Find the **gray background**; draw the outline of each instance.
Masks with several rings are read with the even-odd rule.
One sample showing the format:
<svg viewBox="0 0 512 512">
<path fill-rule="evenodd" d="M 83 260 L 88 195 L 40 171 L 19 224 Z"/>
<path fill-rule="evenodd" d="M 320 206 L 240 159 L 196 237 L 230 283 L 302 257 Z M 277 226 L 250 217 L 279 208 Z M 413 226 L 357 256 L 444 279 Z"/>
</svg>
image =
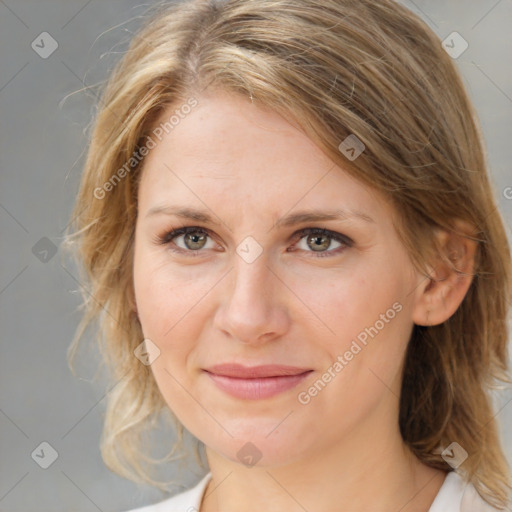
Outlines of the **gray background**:
<svg viewBox="0 0 512 512">
<path fill-rule="evenodd" d="M 150 3 L 143 4 L 135 0 L 51 0 L 0 0 L 0 177 L 0 228 L 2 248 L 0 287 L 1 356 L 0 361 L 0 511 L 121 511 L 162 499 L 164 495 L 145 487 L 140 487 L 110 472 L 100 459 L 99 440 L 107 390 L 102 372 L 96 372 L 97 357 L 93 348 L 83 356 L 89 361 L 79 367 L 80 379 L 71 375 L 66 362 L 66 351 L 79 320 L 76 269 L 58 250 L 74 202 L 87 140 L 83 132 L 91 121 L 96 89 L 82 90 L 103 80 L 124 49 Z M 512 216 L 512 192 L 506 197 L 507 187 L 512 187 L 512 131 L 512 0 L 465 1 L 461 0 L 403 1 L 422 17 L 442 39 L 457 30 L 469 43 L 469 48 L 456 60 L 477 109 L 485 134 L 494 184 L 509 234 Z M 508 460 L 512 463 L 512 391 L 504 390 L 496 393 L 496 403 Z M 30 454 L 45 440 L 58 452 L 58 459 L 46 470 L 36 464 Z M 55 52 L 44 60 L 30 45 L 43 32 L 49 32 L 59 45 Z M 188 486 L 198 480 L 201 474 L 192 458 L 188 467 L 173 464 L 169 471 Z M 170 435 L 160 432 L 160 440 Z M 58 252 L 51 258 L 53 246 Z"/>
</svg>

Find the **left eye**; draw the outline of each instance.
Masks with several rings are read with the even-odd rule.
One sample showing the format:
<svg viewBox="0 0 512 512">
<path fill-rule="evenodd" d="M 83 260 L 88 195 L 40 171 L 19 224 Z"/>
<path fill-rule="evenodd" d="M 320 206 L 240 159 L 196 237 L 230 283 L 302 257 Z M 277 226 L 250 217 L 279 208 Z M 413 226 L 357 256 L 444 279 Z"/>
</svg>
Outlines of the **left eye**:
<svg viewBox="0 0 512 512">
<path fill-rule="evenodd" d="M 321 228 L 307 228 L 297 233 L 300 242 L 305 241 L 299 248 L 308 252 L 314 252 L 318 254 L 318 257 L 325 257 L 334 254 L 338 254 L 344 249 L 353 245 L 353 241 L 351 239 L 344 235 Z M 339 245 L 331 250 L 327 251 L 331 246 L 333 240 Z M 312 251 L 308 251 L 305 247 L 312 249 Z"/>
<path fill-rule="evenodd" d="M 309 253 L 308 248 L 313 250 L 310 252 L 315 252 L 321 254 L 322 258 L 325 253 L 337 253 L 340 251 L 334 250 L 349 245 L 347 238 L 337 233 L 319 228 L 314 229 L 310 228 L 305 230 L 305 232 L 301 231 L 298 235 L 299 237 L 299 243 L 295 246 Z M 331 248 L 333 241 L 337 246 Z M 329 247 L 332 249 L 328 251 Z"/>
<path fill-rule="evenodd" d="M 308 252 L 316 253 L 318 257 L 323 257 L 338 254 L 344 249 L 353 245 L 353 241 L 348 236 L 321 228 L 306 228 L 294 234 L 293 239 L 300 242 L 304 241 L 298 249 Z M 211 238 L 210 233 L 207 229 L 194 226 L 189 226 L 174 230 L 157 239 L 158 244 L 169 245 L 172 251 L 183 254 L 186 253 L 191 256 L 198 256 L 201 249 L 214 247 L 206 247 L 207 239 Z M 327 250 L 331 247 L 333 240 L 339 245 L 332 250 Z M 290 252 L 296 251 L 299 244 L 295 243 Z M 173 241 L 182 238 L 183 245 Z"/>
</svg>

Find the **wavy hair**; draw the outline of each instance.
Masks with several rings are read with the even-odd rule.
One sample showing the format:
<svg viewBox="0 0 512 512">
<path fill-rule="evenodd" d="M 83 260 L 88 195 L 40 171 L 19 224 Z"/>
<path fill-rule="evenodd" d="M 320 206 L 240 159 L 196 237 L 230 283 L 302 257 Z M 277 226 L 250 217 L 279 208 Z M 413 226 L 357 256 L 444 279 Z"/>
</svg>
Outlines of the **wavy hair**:
<svg viewBox="0 0 512 512">
<path fill-rule="evenodd" d="M 512 285 L 510 245 L 491 185 L 481 127 L 457 69 L 434 32 L 414 14 L 393 0 L 223 0 L 194 0 L 158 6 L 132 40 L 102 89 L 93 127 L 68 241 L 79 257 L 84 293 L 84 315 L 67 355 L 72 369 L 77 345 L 89 324 L 96 324 L 101 352 L 116 384 L 109 393 L 101 445 L 102 457 L 109 468 L 125 477 L 165 489 L 165 482 L 154 480 L 149 471 L 155 461 L 145 453 L 142 436 L 156 416 L 167 408 L 148 366 L 142 365 L 133 352 L 143 339 L 140 323 L 133 311 L 133 249 L 137 204 L 137 188 L 156 122 L 169 107 L 191 105 L 208 86 L 248 97 L 294 121 L 336 163 L 361 182 L 385 194 L 396 210 L 398 233 L 415 266 L 429 279 L 428 265 L 436 255 L 451 263 L 434 241 L 436 229 L 455 231 L 457 218 L 473 226 L 477 248 L 473 282 L 457 311 L 441 325 L 414 326 L 406 353 L 400 402 L 399 425 L 403 440 L 424 464 L 447 471 L 453 470 L 440 454 L 454 440 L 470 454 L 457 471 L 473 484 L 484 499 L 498 508 L 504 508 L 511 488 L 509 468 L 503 452 L 490 391 L 511 381 L 507 361 L 508 318 Z M 340 143 L 352 133 L 365 144 L 365 151 L 351 162 L 339 150 Z M 181 441 L 182 427 L 172 414 L 178 434 L 177 446 Z"/>
</svg>

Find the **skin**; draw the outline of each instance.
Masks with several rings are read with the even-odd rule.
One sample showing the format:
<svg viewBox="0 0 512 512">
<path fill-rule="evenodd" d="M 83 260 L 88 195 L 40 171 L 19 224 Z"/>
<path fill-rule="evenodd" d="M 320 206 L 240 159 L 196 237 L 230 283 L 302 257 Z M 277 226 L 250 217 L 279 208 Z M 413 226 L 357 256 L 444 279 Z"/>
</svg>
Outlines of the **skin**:
<svg viewBox="0 0 512 512">
<path fill-rule="evenodd" d="M 294 124 L 240 96 L 213 90 L 198 97 L 199 104 L 148 154 L 139 188 L 134 260 L 135 305 L 145 336 L 158 346 L 160 354 L 150 367 L 165 401 L 184 426 L 204 444 L 212 476 L 200 512 L 323 511 L 343 510 L 427 512 L 446 475 L 423 464 L 403 445 L 398 426 L 398 408 L 403 357 L 414 324 L 440 324 L 455 312 L 470 285 L 471 277 L 459 277 L 443 264 L 432 265 L 432 281 L 415 270 L 393 226 L 393 210 L 383 196 L 356 181 L 332 161 Z M 313 369 L 309 377 L 295 388 L 267 399 L 243 400 L 223 393 L 201 369 L 225 362 L 236 362 L 248 366 L 277 363 Z M 366 327 L 372 326 L 398 301 L 402 308 L 307 405 L 299 403 L 297 396 L 318 380 Z M 287 227 L 275 227 L 276 220 L 302 209 L 338 209 L 362 212 L 373 220 L 350 219 L 307 222 Z M 457 266 L 471 273 L 475 248 L 470 240 L 439 234 L 448 249 L 458 255 Z M 352 246 L 327 238 L 320 254 L 306 235 L 295 235 L 301 228 L 324 228 L 351 238 Z M 210 230 L 202 245 L 188 241 L 183 234 L 163 245 L 154 239 L 184 225 Z M 149 213 L 154 208 L 181 206 L 206 210 L 219 224 L 175 217 L 167 212 Z M 236 247 L 250 235 L 263 251 L 251 264 L 237 254 Z M 252 468 L 245 465 L 236 454 L 248 441 L 255 445 L 262 458 Z M 170 247 L 181 248 L 186 254 L 173 253 Z"/>
</svg>

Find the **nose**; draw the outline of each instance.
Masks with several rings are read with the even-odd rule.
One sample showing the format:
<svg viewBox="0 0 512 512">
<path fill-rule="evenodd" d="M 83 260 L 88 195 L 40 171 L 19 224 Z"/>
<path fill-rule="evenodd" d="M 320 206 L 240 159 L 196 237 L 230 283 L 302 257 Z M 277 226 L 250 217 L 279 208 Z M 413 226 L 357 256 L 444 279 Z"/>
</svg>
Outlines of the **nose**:
<svg viewBox="0 0 512 512">
<path fill-rule="evenodd" d="M 289 327 L 289 315 L 284 301 L 287 289 L 277 275 L 276 271 L 268 266 L 268 260 L 262 255 L 250 264 L 236 256 L 234 266 L 226 277 L 224 285 L 220 292 L 222 296 L 220 303 L 215 315 L 214 326 L 232 339 L 248 344 L 261 344 L 278 338 L 284 334 Z"/>
</svg>

